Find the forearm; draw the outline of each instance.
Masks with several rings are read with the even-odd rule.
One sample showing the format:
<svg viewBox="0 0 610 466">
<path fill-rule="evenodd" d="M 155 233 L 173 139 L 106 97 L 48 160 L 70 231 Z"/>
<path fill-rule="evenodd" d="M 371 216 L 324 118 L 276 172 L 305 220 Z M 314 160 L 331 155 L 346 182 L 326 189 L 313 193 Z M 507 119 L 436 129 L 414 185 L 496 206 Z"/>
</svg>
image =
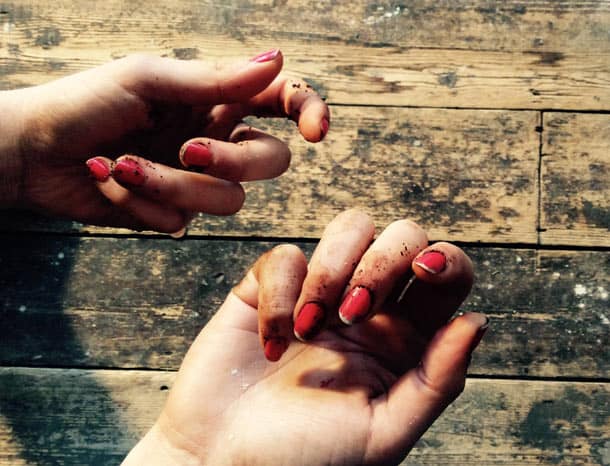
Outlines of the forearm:
<svg viewBox="0 0 610 466">
<path fill-rule="evenodd" d="M 21 146 L 23 127 L 23 107 L 24 91 L 5 91 L 0 93 L 0 208 L 11 207 L 18 205 L 22 195 L 24 167 Z"/>
</svg>

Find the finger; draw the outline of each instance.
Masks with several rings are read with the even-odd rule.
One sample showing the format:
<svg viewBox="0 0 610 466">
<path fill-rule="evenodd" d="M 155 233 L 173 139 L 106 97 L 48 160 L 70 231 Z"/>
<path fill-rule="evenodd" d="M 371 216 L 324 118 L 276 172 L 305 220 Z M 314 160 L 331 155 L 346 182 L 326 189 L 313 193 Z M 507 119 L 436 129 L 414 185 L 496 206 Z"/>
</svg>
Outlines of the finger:
<svg viewBox="0 0 610 466">
<path fill-rule="evenodd" d="M 216 178 L 210 176 L 172 168 L 165 165 L 151 162 L 138 156 L 130 155 L 118 158 L 112 170 L 112 178 L 122 186 L 140 196 L 145 197 L 161 205 L 166 205 L 181 210 L 192 212 L 203 212 L 215 215 L 229 215 L 238 211 L 243 204 L 245 197 L 243 189 L 239 184 Z"/>
<path fill-rule="evenodd" d="M 98 190 L 115 206 L 125 211 L 136 220 L 125 224 L 129 225 L 133 224 L 139 227 L 135 229 L 149 229 L 166 233 L 173 233 L 184 227 L 188 221 L 183 212 L 178 209 L 154 202 L 119 185 L 110 175 L 111 160 L 103 157 L 96 157 L 86 161 L 89 169 L 95 179 Z"/>
<path fill-rule="evenodd" d="M 266 358 L 271 361 L 279 360 L 292 339 L 292 313 L 298 297 L 307 269 L 307 262 L 303 253 L 298 247 L 291 245 L 280 245 L 260 257 L 241 283 L 233 289 L 233 293 L 249 305 L 258 309 L 259 336 Z"/>
<path fill-rule="evenodd" d="M 291 154 L 288 146 L 278 139 L 250 126 L 243 124 L 239 124 L 230 136 L 229 142 L 220 141 L 207 138 L 196 138 L 186 142 L 180 150 L 180 160 L 184 166 L 201 168 L 209 175 L 231 181 L 249 181 L 275 178 L 287 170 L 290 163 Z"/>
<path fill-rule="evenodd" d="M 324 231 L 322 237 L 311 258 L 306 277 L 294 313 L 294 332 L 296 337 L 302 340 L 307 340 L 312 338 L 323 328 L 328 316 L 327 311 L 335 309 L 356 266 L 374 237 L 375 230 L 371 218 L 363 212 L 356 210 L 348 210 L 337 215 L 328 225 Z"/>
<path fill-rule="evenodd" d="M 417 278 L 403 295 L 401 301 L 397 304 L 401 311 L 414 326 L 416 330 L 425 340 L 429 340 L 440 327 L 444 325 L 457 310 L 469 293 L 473 282 L 473 268 L 471 260 L 460 248 L 449 243 L 439 242 L 427 248 L 418 255 L 413 262 L 412 268 Z"/>
<path fill-rule="evenodd" d="M 280 75 L 265 90 L 248 101 L 248 107 L 244 107 L 248 112 L 259 116 L 288 117 L 298 123 L 299 130 L 306 140 L 312 142 L 317 142 L 323 139 L 328 132 L 330 121 L 330 112 L 327 105 L 305 80 L 293 79 Z"/>
<path fill-rule="evenodd" d="M 360 261 L 349 284 L 347 292 L 339 309 L 339 315 L 342 321 L 349 325 L 362 321 L 372 316 L 381 306 L 399 281 L 404 279 L 415 257 L 427 244 L 427 235 L 417 224 L 408 220 L 401 220 L 392 223 L 384 230 L 369 248 Z"/>
<path fill-rule="evenodd" d="M 203 105 L 243 101 L 265 89 L 273 80 L 281 70 L 283 59 L 281 52 L 275 49 L 247 60 L 223 65 L 196 60 L 188 61 L 145 55 L 133 55 L 117 61 L 111 66 L 113 70 L 118 68 L 121 83 L 127 89 L 146 99 L 191 105 Z"/>
<path fill-rule="evenodd" d="M 423 357 L 421 365 L 410 370 L 393 385 L 388 394 L 374 400 L 371 445 L 368 456 L 372 463 L 392 464 L 397 463 L 404 457 L 415 443 L 447 406 L 463 391 L 467 369 L 471 354 L 483 336 L 488 326 L 488 319 L 482 314 L 470 313 L 459 317 L 437 332 Z"/>
</svg>

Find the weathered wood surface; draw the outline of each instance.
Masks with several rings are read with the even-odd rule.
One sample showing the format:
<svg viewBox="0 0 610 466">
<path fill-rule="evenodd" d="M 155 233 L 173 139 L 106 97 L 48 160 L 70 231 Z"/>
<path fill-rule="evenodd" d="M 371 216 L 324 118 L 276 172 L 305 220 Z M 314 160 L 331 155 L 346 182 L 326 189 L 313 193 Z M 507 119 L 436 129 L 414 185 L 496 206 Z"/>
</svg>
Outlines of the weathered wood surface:
<svg viewBox="0 0 610 466">
<path fill-rule="evenodd" d="M 511 381 L 470 379 L 463 394 L 422 438 L 404 464 L 415 465 L 465 464 L 512 465 L 568 464 L 573 465 L 607 465 L 609 446 L 607 434 L 610 427 L 610 390 L 607 384 L 582 383 L 517 382 Z M 0 463 L 12 466 L 26 464 L 116 464 L 153 423 L 174 380 L 175 373 L 148 371 L 110 371 L 3 368 L 0 372 Z"/>
<path fill-rule="evenodd" d="M 610 39 L 607 32 L 610 21 L 610 4 L 607 0 L 564 2 L 475 1 L 439 3 L 432 0 L 411 2 L 407 4 L 355 2 L 317 2 L 252 1 L 239 4 L 195 1 L 97 2 L 50 2 L 38 0 L 26 2 L 3 2 L 0 20 L 3 24 L 0 52 L 0 88 L 14 88 L 43 82 L 136 51 L 146 51 L 184 58 L 205 58 L 216 59 L 247 55 L 276 46 L 282 47 L 287 57 L 286 67 L 290 72 L 308 77 L 332 103 L 348 104 L 533 109 L 609 110 L 610 102 Z"/>
<path fill-rule="evenodd" d="M 305 143 L 292 123 L 272 120 L 252 120 L 253 124 L 263 127 L 287 142 L 293 151 L 293 162 L 287 173 L 273 181 L 248 183 L 246 204 L 240 213 L 231 217 L 200 217 L 193 222 L 189 231 L 194 234 L 319 238 L 326 224 L 337 214 L 346 208 L 360 206 L 370 212 L 380 227 L 398 218 L 411 218 L 426 228 L 432 238 L 472 241 L 534 243 L 537 238 L 537 175 L 539 144 L 538 116 L 535 112 L 333 107 L 332 129 L 325 142 L 318 144 Z M 27 217 L 21 221 L 5 222 L 4 229 L 52 229 L 99 232 L 99 228 L 69 224 L 28 223 Z"/>
<path fill-rule="evenodd" d="M 277 243 L 234 241 L 84 238 L 29 238 L 5 237 L 0 255 L 0 289 L 4 290 L 0 302 L 0 363 L 7 365 L 148 368 L 176 369 L 195 336 L 256 258 Z M 610 254 L 600 252 L 540 251 L 519 249 L 467 248 L 477 271 L 478 281 L 464 308 L 490 314 L 492 326 L 474 359 L 471 374 L 489 375 L 596 378 L 606 376 L 610 371 L 609 325 L 608 302 Z M 301 244 L 308 255 L 313 249 L 314 243 Z"/>
<path fill-rule="evenodd" d="M 544 126 L 542 154 L 542 178 L 541 243 L 546 244 L 558 244 L 610 246 L 610 115 L 555 113 L 544 114 Z"/>
</svg>

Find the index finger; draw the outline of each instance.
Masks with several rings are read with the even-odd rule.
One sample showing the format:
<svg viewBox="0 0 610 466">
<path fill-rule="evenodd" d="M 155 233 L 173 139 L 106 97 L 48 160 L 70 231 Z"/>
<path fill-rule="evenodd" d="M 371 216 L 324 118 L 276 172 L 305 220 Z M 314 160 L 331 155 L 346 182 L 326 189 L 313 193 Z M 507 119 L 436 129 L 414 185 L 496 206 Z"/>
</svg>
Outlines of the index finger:
<svg viewBox="0 0 610 466">
<path fill-rule="evenodd" d="M 204 105 L 239 102 L 246 100 L 265 89 L 274 79 L 282 68 L 283 58 L 278 48 L 256 56 L 251 59 L 228 64 L 220 64 L 199 60 L 186 61 L 142 54 L 130 56 L 107 65 L 114 70 L 118 67 L 120 82 L 125 88 L 146 99 L 191 105 Z"/>
<path fill-rule="evenodd" d="M 280 74 L 268 87 L 248 101 L 249 111 L 256 116 L 287 117 L 297 122 L 300 132 L 308 142 L 317 142 L 323 139 L 328 132 L 330 121 L 330 112 L 328 106 L 314 89 L 305 80 L 289 78 Z"/>
</svg>

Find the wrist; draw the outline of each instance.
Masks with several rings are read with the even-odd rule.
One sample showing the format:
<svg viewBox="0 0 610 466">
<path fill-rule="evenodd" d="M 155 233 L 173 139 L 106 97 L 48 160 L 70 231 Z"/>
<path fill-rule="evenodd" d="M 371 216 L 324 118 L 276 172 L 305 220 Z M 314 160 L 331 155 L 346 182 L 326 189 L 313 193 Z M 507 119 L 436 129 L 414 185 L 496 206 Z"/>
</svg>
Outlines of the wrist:
<svg viewBox="0 0 610 466">
<path fill-rule="evenodd" d="M 23 192 L 24 168 L 23 153 L 21 149 L 22 144 L 24 91 L 2 91 L 0 95 L 0 139 L 0 207 L 13 207 L 20 204 Z"/>
<path fill-rule="evenodd" d="M 156 422 L 146 435 L 140 440 L 123 461 L 121 466 L 134 466 L 138 465 L 157 466 L 202 466 L 203 462 L 191 452 L 177 447 L 172 443 L 162 431 Z"/>
</svg>

